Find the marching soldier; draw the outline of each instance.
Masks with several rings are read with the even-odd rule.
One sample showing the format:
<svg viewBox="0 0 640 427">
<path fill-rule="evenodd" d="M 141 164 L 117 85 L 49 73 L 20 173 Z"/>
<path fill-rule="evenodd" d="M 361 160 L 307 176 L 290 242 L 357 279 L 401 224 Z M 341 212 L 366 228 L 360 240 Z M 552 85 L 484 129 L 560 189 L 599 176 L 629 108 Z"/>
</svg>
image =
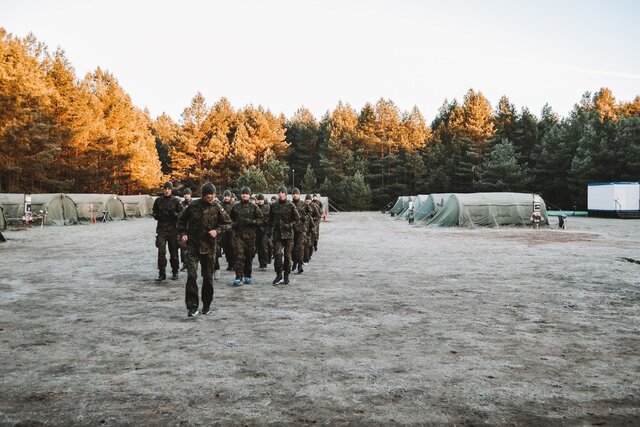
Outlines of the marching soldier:
<svg viewBox="0 0 640 427">
<path fill-rule="evenodd" d="M 170 181 L 163 185 L 163 196 L 156 199 L 153 206 L 153 216 L 157 220 L 156 235 L 156 246 L 158 249 L 158 254 L 157 263 L 159 271 L 158 281 L 166 280 L 166 267 L 167 265 L 166 252 L 167 245 L 169 249 L 170 263 L 172 270 L 172 280 L 177 280 L 179 267 L 178 250 L 178 237 L 177 224 L 178 218 L 183 209 L 183 207 L 178 197 L 172 196 L 173 185 Z"/>
<path fill-rule="evenodd" d="M 317 242 L 316 235 L 317 225 L 321 218 L 321 214 L 318 210 L 317 206 L 312 202 L 312 197 L 309 193 L 305 197 L 305 202 L 311 209 L 311 217 L 312 221 L 309 222 L 309 226 L 307 230 L 307 238 L 305 246 L 304 257 L 304 262 L 308 263 L 310 260 L 314 250 L 314 242 Z"/>
<path fill-rule="evenodd" d="M 192 192 L 190 188 L 187 188 L 182 191 L 183 197 L 183 201 L 180 203 L 183 205 L 183 209 L 187 207 L 191 201 L 192 196 Z M 186 269 L 186 253 L 185 249 L 181 246 L 180 247 L 180 258 L 182 266 L 179 271 L 185 271 Z"/>
<path fill-rule="evenodd" d="M 271 259 L 269 251 L 270 235 L 270 230 L 267 229 L 266 223 L 258 227 L 256 238 L 256 250 L 258 255 L 259 267 L 260 271 L 266 271 L 267 264 L 271 263 Z M 268 219 L 269 215 L 270 207 L 265 201 L 264 194 L 258 194 L 256 200 L 257 205 L 263 214 L 263 218 Z"/>
<path fill-rule="evenodd" d="M 303 267 L 305 248 L 307 237 L 307 233 L 309 226 L 312 221 L 312 208 L 300 198 L 300 190 L 294 187 L 292 191 L 293 202 L 298 212 L 300 218 L 294 224 L 294 237 L 293 260 L 293 264 L 292 271 L 297 269 L 297 273 L 300 274 L 304 271 Z"/>
<path fill-rule="evenodd" d="M 234 231 L 234 243 L 235 271 L 236 277 L 232 284 L 235 286 L 240 286 L 244 280 L 244 284 L 252 284 L 252 263 L 255 253 L 256 233 L 256 229 L 260 226 L 264 224 L 263 214 L 259 207 L 250 201 L 251 190 L 247 187 L 243 187 L 241 191 L 241 200 L 233 206 L 230 215 Z"/>
<path fill-rule="evenodd" d="M 226 269 L 228 271 L 233 271 L 235 265 L 233 241 L 234 243 L 234 231 L 231 229 L 222 233 L 221 238 L 222 247 L 228 265 Z M 225 190 L 223 194 L 223 200 L 221 204 L 225 211 L 229 213 L 232 210 L 234 202 L 232 199 L 233 196 L 231 190 Z"/>
<path fill-rule="evenodd" d="M 320 217 L 323 218 L 324 216 L 324 211 L 323 204 L 318 195 L 319 194 L 313 194 L 312 199 L 312 201 L 316 206 L 320 214 Z M 315 239 L 313 243 L 314 250 L 317 251 L 318 249 L 319 231 L 320 225 L 320 221 L 317 221 L 315 225 L 315 235 L 314 237 Z"/>
<path fill-rule="evenodd" d="M 268 227 L 272 230 L 275 260 L 274 265 L 276 276 L 273 282 L 274 285 L 285 284 L 289 284 L 289 276 L 291 269 L 291 259 L 293 247 L 293 226 L 300 218 L 298 211 L 291 201 L 287 201 L 287 188 L 281 185 L 278 189 L 278 200 L 270 206 Z"/>
<path fill-rule="evenodd" d="M 187 317 L 194 317 L 198 314 L 199 300 L 198 296 L 197 275 L 198 264 L 200 264 L 203 278 L 201 295 L 203 305 L 202 314 L 209 314 L 214 292 L 213 287 L 213 274 L 216 254 L 217 236 L 232 226 L 228 215 L 219 203 L 214 201 L 216 189 L 212 183 L 205 183 L 202 188 L 202 198 L 191 203 L 180 217 L 178 225 L 181 238 L 181 244 L 186 246 L 187 254 L 187 268 L 188 276 L 185 291 L 185 301 L 187 308 Z"/>
</svg>

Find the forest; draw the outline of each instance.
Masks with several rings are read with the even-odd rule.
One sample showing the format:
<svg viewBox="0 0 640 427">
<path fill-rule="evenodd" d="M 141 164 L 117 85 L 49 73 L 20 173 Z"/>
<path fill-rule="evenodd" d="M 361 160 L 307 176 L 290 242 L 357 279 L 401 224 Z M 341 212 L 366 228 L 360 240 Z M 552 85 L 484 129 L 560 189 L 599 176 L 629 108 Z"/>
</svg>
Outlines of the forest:
<svg viewBox="0 0 640 427">
<path fill-rule="evenodd" d="M 177 121 L 165 114 L 153 119 L 149 112 L 135 106 L 114 75 L 100 67 L 80 79 L 61 48 L 52 53 L 34 36 L 16 37 L 0 29 L 0 192 L 36 193 L 45 192 L 159 194 L 162 181 L 170 180 L 197 190 L 203 182 L 211 181 L 219 188 L 236 190 L 248 184 L 254 192 L 273 192 L 282 183 L 299 187 L 302 192 L 319 192 L 329 197 L 334 205 L 345 210 L 380 209 L 400 196 L 441 192 L 509 191 L 540 193 L 550 206 L 565 209 L 585 209 L 588 182 L 640 181 L 640 95 L 631 101 L 619 102 L 608 87 L 585 93 L 565 118 L 557 115 L 547 103 L 538 116 L 525 107 L 518 108 L 504 95 L 494 107 L 481 92 L 470 88 L 461 100 L 445 100 L 430 124 L 416 107 L 403 112 L 388 98 L 365 104 L 359 111 L 342 102 L 318 119 L 302 106 L 290 119 L 260 106 L 235 107 L 224 97 L 209 105 L 202 93 L 196 93 Z"/>
</svg>

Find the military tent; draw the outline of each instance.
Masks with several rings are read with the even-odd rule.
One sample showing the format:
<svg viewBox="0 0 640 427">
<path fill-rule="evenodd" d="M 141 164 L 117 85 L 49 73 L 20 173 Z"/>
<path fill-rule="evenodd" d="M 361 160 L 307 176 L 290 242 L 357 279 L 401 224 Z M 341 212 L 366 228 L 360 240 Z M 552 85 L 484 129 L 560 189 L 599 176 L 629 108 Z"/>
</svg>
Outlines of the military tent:
<svg viewBox="0 0 640 427">
<path fill-rule="evenodd" d="M 146 195 L 121 195 L 120 198 L 124 204 L 127 217 L 148 217 L 153 215 L 153 207 L 154 201 L 153 197 Z"/>
<path fill-rule="evenodd" d="M 423 202 L 425 200 L 428 198 L 428 195 L 418 195 L 412 197 L 412 200 L 408 203 L 406 207 L 401 213 L 397 215 L 397 218 L 404 219 L 408 219 L 412 208 L 415 215 L 415 212 Z"/>
<path fill-rule="evenodd" d="M 429 220 L 446 202 L 449 198 L 452 193 L 433 193 L 428 196 L 426 200 L 422 202 L 418 208 L 414 212 L 414 222 Z"/>
<path fill-rule="evenodd" d="M 413 197 L 411 196 L 399 196 L 396 202 L 393 207 L 388 212 L 392 215 L 390 216 L 395 216 L 400 214 L 406 210 L 408 208 L 409 204 Z"/>
<path fill-rule="evenodd" d="M 5 218 L 9 220 L 22 218 L 24 215 L 24 200 L 25 196 L 24 194 L 10 193 L 0 193 L 0 204 L 3 204 Z"/>
<path fill-rule="evenodd" d="M 126 219 L 126 213 L 124 204 L 120 198 L 114 194 L 67 194 L 76 204 L 78 216 L 81 220 L 90 220 L 95 217 L 97 221 L 108 220 L 121 220 Z"/>
<path fill-rule="evenodd" d="M 4 214 L 4 209 L 2 204 L 0 204 L 0 230 L 4 230 L 8 227 L 7 226 L 6 218 Z"/>
<path fill-rule="evenodd" d="M 32 213 L 36 215 L 41 211 L 45 212 L 44 225 L 70 225 L 78 223 L 78 216 L 75 203 L 68 195 L 57 193 L 55 194 L 31 194 Z"/>
<path fill-rule="evenodd" d="M 453 226 L 475 227 L 480 226 L 494 227 L 503 226 L 526 226 L 531 224 L 531 216 L 534 210 L 534 201 L 538 196 L 526 193 L 493 192 L 489 193 L 453 194 L 439 211 L 432 218 L 424 223 L 428 226 L 440 226 L 444 227 Z M 549 225 L 544 200 L 540 199 L 540 209 L 543 219 L 542 224 Z"/>
</svg>

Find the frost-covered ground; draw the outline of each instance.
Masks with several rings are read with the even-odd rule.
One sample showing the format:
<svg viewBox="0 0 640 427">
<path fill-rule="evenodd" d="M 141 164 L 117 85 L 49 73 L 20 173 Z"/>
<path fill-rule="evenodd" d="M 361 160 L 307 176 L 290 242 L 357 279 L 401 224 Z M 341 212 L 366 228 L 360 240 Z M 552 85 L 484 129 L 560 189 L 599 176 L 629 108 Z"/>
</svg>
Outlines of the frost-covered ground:
<svg viewBox="0 0 640 427">
<path fill-rule="evenodd" d="M 408 225 L 378 212 L 331 215 L 322 225 L 320 249 L 302 275 L 294 275 L 289 286 L 273 287 L 273 271 L 254 273 L 255 285 L 233 288 L 229 271 L 216 283 L 213 315 L 187 319 L 184 304 L 184 272 L 178 281 L 155 282 L 154 220 L 148 219 L 102 224 L 3 232 L 8 241 L 0 246 L 0 424 L 110 425 L 133 424 L 207 425 L 216 424 L 415 424 L 637 424 L 640 414 L 640 263 L 640 225 L 640 221 L 569 218 L 569 230 L 545 229 L 431 229 Z"/>
</svg>

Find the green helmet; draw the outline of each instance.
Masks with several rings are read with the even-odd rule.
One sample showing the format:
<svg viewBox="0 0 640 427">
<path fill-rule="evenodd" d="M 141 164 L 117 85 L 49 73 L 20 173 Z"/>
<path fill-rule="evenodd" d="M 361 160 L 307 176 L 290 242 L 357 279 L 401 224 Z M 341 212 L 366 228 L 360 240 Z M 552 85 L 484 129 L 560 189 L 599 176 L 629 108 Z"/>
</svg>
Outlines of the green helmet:
<svg viewBox="0 0 640 427">
<path fill-rule="evenodd" d="M 232 192 L 231 191 L 227 189 L 227 190 L 224 191 L 223 195 L 224 197 L 228 196 L 232 196 Z"/>
<path fill-rule="evenodd" d="M 251 194 L 251 189 L 249 187 L 245 186 L 241 189 L 241 194 Z"/>
<path fill-rule="evenodd" d="M 277 192 L 280 193 L 281 193 L 281 192 L 286 194 L 287 193 L 287 189 L 284 185 L 280 185 L 282 186 L 279 186 Z"/>
<path fill-rule="evenodd" d="M 300 190 L 298 188 L 294 187 L 292 191 L 292 194 L 300 194 Z"/>
</svg>

